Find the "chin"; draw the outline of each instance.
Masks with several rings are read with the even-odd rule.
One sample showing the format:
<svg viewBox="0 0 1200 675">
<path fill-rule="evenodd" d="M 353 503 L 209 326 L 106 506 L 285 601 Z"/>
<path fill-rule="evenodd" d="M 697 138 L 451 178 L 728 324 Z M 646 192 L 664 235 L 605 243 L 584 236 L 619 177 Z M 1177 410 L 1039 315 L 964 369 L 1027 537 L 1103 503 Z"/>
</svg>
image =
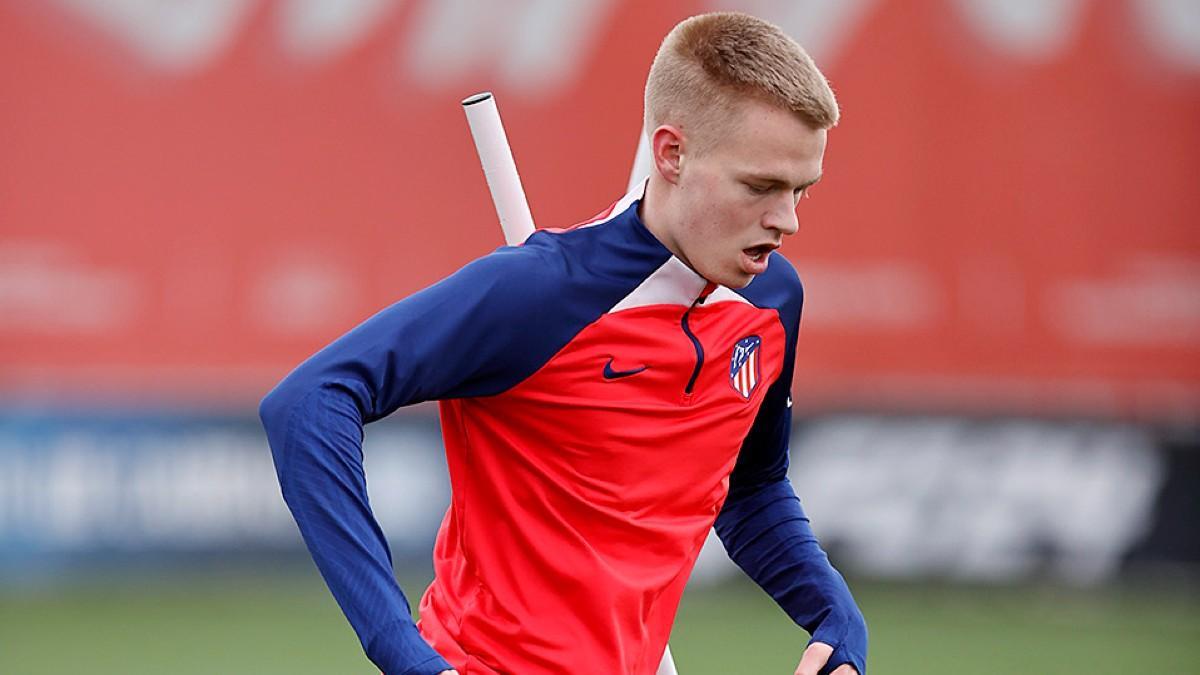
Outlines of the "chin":
<svg viewBox="0 0 1200 675">
<path fill-rule="evenodd" d="M 755 275 L 743 273 L 733 274 L 722 275 L 722 278 L 716 279 L 709 279 L 720 285 L 732 289 L 740 289 L 749 285 L 754 280 Z"/>
</svg>

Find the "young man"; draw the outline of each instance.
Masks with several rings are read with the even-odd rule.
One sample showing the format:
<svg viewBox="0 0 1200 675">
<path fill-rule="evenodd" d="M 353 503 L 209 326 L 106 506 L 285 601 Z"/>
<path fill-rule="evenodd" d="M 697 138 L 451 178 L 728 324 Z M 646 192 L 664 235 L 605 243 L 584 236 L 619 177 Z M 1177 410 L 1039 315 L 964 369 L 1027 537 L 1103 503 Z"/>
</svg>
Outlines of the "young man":
<svg viewBox="0 0 1200 675">
<path fill-rule="evenodd" d="M 655 59 L 646 86 L 646 125 L 654 156 L 651 178 L 596 220 L 566 231 L 539 231 L 520 247 L 503 248 L 376 315 L 302 364 L 265 398 L 261 408 L 283 492 L 313 557 L 371 659 L 388 675 L 483 674 L 654 673 L 665 648 L 681 594 L 709 528 L 715 526 L 731 557 L 814 637 L 795 673 L 864 674 L 866 626 L 841 576 L 829 564 L 786 477 L 791 379 L 803 293 L 796 272 L 774 249 L 798 228 L 795 208 L 806 189 L 820 178 L 826 133 L 838 118 L 834 95 L 806 53 L 776 27 L 747 15 L 722 13 L 693 17 L 672 29 Z M 362 426 L 410 403 L 439 399 L 453 497 L 434 547 L 435 579 L 422 599 L 419 630 L 392 573 L 389 551 L 368 503 L 361 460 Z"/>
</svg>

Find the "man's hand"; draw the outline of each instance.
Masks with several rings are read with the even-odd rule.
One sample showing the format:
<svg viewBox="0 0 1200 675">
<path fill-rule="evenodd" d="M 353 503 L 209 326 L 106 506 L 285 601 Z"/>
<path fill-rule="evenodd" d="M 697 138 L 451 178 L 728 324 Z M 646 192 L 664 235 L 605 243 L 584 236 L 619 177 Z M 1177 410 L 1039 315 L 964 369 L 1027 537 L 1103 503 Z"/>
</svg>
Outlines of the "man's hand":
<svg viewBox="0 0 1200 675">
<path fill-rule="evenodd" d="M 827 662 L 833 652 L 833 648 L 829 645 L 821 642 L 813 642 L 805 651 L 794 675 L 816 675 Z M 833 671 L 830 675 L 859 675 L 856 669 L 848 664 L 843 664 Z"/>
</svg>

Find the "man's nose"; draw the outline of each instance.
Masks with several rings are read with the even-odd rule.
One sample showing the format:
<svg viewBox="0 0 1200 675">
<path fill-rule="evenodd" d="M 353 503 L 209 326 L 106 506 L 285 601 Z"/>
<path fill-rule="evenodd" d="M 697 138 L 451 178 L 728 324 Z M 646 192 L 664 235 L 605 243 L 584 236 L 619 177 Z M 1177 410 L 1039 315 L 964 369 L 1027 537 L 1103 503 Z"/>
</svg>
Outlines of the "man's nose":
<svg viewBox="0 0 1200 675">
<path fill-rule="evenodd" d="M 783 199 L 776 200 L 772 207 L 764 216 L 764 226 L 770 229 L 778 230 L 784 235 L 790 235 L 796 233 L 799 228 L 798 217 L 796 211 L 796 203 L 790 198 L 790 194 L 785 194 Z"/>
</svg>

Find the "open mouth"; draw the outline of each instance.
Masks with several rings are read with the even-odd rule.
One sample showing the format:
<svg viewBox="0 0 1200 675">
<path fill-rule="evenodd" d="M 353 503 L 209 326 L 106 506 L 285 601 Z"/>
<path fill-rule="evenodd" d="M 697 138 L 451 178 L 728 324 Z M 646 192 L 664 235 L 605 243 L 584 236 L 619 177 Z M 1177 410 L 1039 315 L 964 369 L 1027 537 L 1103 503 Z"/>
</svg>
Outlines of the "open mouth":
<svg viewBox="0 0 1200 675">
<path fill-rule="evenodd" d="M 755 263 L 762 263 L 775 247 L 771 245 L 761 245 L 744 249 L 743 251 L 748 258 Z"/>
</svg>

